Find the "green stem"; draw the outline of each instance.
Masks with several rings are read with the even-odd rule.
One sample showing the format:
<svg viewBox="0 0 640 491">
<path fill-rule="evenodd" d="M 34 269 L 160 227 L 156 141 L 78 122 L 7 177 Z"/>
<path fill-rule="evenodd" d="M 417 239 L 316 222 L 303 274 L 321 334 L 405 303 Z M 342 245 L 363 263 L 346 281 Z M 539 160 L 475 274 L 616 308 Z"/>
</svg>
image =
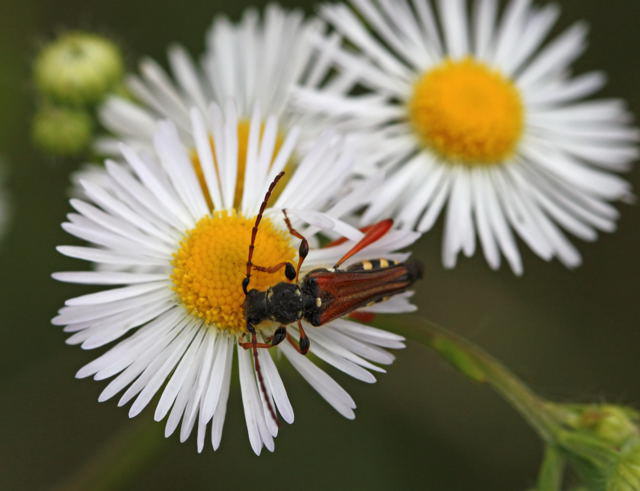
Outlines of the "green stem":
<svg viewBox="0 0 640 491">
<path fill-rule="evenodd" d="M 542 465 L 538 476 L 537 491 L 560 491 L 562 488 L 562 484 L 565 465 L 565 461 L 560 451 L 556 446 L 548 445 L 545 450 L 545 453 Z"/>
<path fill-rule="evenodd" d="M 436 324 L 418 316 L 406 316 L 401 320 L 394 318 L 393 322 L 385 323 L 384 328 L 413 340 L 436 351 L 461 372 L 475 381 L 488 383 L 523 416 L 547 443 L 551 444 L 554 440 L 554 436 L 560 429 L 559 423 L 554 413 L 553 405 L 536 395 L 529 387 L 502 364 L 482 349 L 458 335 Z"/>
<path fill-rule="evenodd" d="M 148 417 L 131 423 L 127 422 L 124 429 L 116 433 L 85 463 L 75 473 L 54 489 L 56 491 L 82 491 L 86 490 L 101 491 L 120 489 L 149 464 L 161 451 L 165 440 L 162 436 L 160 426 Z"/>
</svg>

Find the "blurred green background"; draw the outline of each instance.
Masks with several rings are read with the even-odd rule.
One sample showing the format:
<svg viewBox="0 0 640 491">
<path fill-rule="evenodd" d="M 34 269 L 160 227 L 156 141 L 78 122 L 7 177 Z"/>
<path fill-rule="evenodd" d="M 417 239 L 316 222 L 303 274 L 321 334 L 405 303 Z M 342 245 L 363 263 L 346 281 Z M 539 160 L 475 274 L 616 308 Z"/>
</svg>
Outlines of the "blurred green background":
<svg viewBox="0 0 640 491">
<path fill-rule="evenodd" d="M 148 409 L 133 422 L 111 401 L 101 405 L 95 401 L 105 383 L 74 379 L 75 371 L 98 354 L 64 345 L 65 336 L 48 322 L 65 298 L 79 291 L 52 281 L 49 273 L 76 265 L 54 252 L 54 245 L 70 242 L 59 226 L 69 207 L 66 202 L 67 178 L 78 162 L 48 160 L 33 150 L 29 140 L 29 123 L 34 107 L 30 73 L 32 59 L 39 46 L 59 30 L 80 28 L 105 33 L 123 45 L 130 68 L 145 54 L 164 62 L 167 44 L 177 40 L 196 53 L 202 52 L 205 30 L 216 13 L 227 13 L 235 19 L 249 2 L 237 0 L 182 1 L 0 0 L 0 159 L 7 165 L 14 212 L 11 227 L 0 249 L 2 354 L 0 361 L 0 427 L 0 490 L 53 489 L 79 472 L 90 470 L 92 459 L 112 437 L 135 439 L 141 425 L 151 426 L 152 410 Z M 112 481 L 116 489 L 213 489 L 522 490 L 534 483 L 542 451 L 539 440 L 518 416 L 486 387 L 472 384 L 424 349 L 410 343 L 387 375 L 371 386 L 334 374 L 358 401 L 358 417 L 353 423 L 342 419 L 294 373 L 284 374 L 296 413 L 296 424 L 282 428 L 274 455 L 254 456 L 249 448 L 238 389 L 233 393 L 220 452 L 197 455 L 194 440 L 180 445 L 175 437 L 163 443 L 157 457 L 136 473 L 134 467 L 136 445 L 115 452 L 129 477 Z M 440 267 L 440 229 L 421 240 L 416 253 L 428 267 L 416 298 L 424 315 L 471 338 L 495 354 L 545 396 L 560 400 L 640 404 L 639 364 L 640 346 L 638 282 L 640 275 L 640 209 L 623 205 L 619 231 L 592 244 L 579 244 L 586 263 L 576 271 L 568 271 L 557 263 L 546 264 L 525 250 L 525 276 L 517 279 L 509 271 L 491 272 L 480 256 L 463 262 L 452 272 Z M 611 78 L 603 96 L 626 97 L 637 115 L 640 103 L 640 69 L 638 62 L 640 2 L 627 0 L 563 0 L 561 27 L 585 17 L 592 27 L 588 54 L 579 61 L 577 70 L 606 69 Z M 151 428 L 151 443 L 162 439 L 162 424 Z M 313 2 L 282 1 L 286 5 L 311 9 Z M 639 187 L 639 168 L 628 177 Z"/>
</svg>

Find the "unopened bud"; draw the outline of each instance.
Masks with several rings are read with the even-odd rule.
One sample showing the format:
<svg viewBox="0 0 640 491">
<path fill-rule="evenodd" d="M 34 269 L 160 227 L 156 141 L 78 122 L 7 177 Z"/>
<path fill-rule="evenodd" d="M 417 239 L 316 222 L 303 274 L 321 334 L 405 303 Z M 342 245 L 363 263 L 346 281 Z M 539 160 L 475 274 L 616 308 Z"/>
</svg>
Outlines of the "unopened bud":
<svg viewBox="0 0 640 491">
<path fill-rule="evenodd" d="M 560 448 L 588 489 L 595 489 L 603 491 L 640 491 L 640 442 L 639 413 L 632 409 L 620 406 L 595 405 L 570 405 L 558 406 L 565 426 L 554 436 L 556 445 Z"/>
<path fill-rule="evenodd" d="M 75 105 L 83 105 L 97 103 L 122 80 L 124 68 L 121 53 L 116 45 L 104 37 L 89 33 L 77 32 L 72 32 L 64 34 L 43 48 L 37 57 L 34 69 L 37 87 L 43 94 L 63 103 Z"/>
<path fill-rule="evenodd" d="M 77 155 L 87 148 L 91 142 L 93 122 L 90 116 L 85 110 L 47 105 L 40 109 L 34 117 L 32 129 L 32 136 L 35 144 L 43 151 L 53 156 L 69 157 Z"/>
<path fill-rule="evenodd" d="M 640 416 L 637 411 L 627 407 L 610 405 L 586 405 L 582 406 L 574 406 L 573 411 L 574 415 L 571 420 L 571 426 L 577 429 L 585 430 L 615 446 L 622 446 L 628 439 L 640 436 L 638 424 L 640 423 Z"/>
<path fill-rule="evenodd" d="M 606 491 L 636 491 L 640 490 L 640 439 L 635 439 L 623 447 L 620 453 L 620 459 L 607 478 L 606 487 Z"/>
</svg>

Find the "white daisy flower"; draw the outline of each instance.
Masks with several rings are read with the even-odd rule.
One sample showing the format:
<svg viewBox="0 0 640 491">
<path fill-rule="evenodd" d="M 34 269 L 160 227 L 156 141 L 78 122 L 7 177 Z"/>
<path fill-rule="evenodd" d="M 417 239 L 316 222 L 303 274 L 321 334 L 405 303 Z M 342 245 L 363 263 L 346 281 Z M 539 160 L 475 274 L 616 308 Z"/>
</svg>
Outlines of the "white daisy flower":
<svg viewBox="0 0 640 491">
<path fill-rule="evenodd" d="M 156 120 L 165 118 L 174 122 L 187 143 L 191 139 L 189 109 L 197 106 L 204 114 L 211 101 L 223 106 L 229 98 L 235 100 L 244 131 L 239 133 L 239 138 L 246 138 L 246 127 L 253 108 L 258 107 L 266 113 L 279 116 L 284 131 L 293 124 L 301 125 L 300 116 L 291 111 L 290 96 L 292 88 L 296 85 L 311 87 L 316 86 L 326 78 L 330 65 L 329 57 L 318 55 L 310 40 L 324 31 L 326 25 L 317 19 L 306 21 L 301 11 L 286 11 L 275 5 L 268 5 L 262 14 L 256 9 L 247 9 L 240 22 L 235 25 L 225 16 L 217 17 L 207 35 L 207 47 L 199 65 L 195 64 L 184 48 L 176 45 L 169 48 L 168 57 L 171 75 L 167 74 L 153 59 L 144 59 L 140 65 L 140 76 L 129 76 L 126 85 L 138 102 L 134 102 L 120 97 L 111 97 L 100 110 L 100 118 L 104 126 L 113 133 L 114 137 L 98 140 L 98 149 L 109 155 L 117 153 L 117 143 L 122 140 L 134 145 L 149 142 Z M 343 90 L 337 81 L 329 90 Z"/>
<path fill-rule="evenodd" d="M 428 232 L 447 206 L 442 259 L 446 267 L 454 267 L 459 251 L 470 257 L 475 252 L 477 235 L 487 262 L 495 269 L 499 268 L 502 254 L 517 274 L 523 271 L 516 235 L 545 261 L 555 257 L 571 268 L 581 264 L 580 254 L 565 236 L 564 230 L 584 240 L 595 241 L 598 231 L 613 232 L 619 213 L 609 202 L 631 197 L 630 185 L 613 172 L 626 171 L 637 157 L 638 131 L 630 125 L 632 117 L 621 100 L 583 101 L 603 86 L 606 77 L 599 72 L 573 77 L 570 64 L 586 49 L 586 26 L 580 22 L 549 42 L 545 41 L 559 14 L 557 5 L 532 6 L 530 0 L 511 0 L 500 16 L 496 0 L 475 0 L 468 9 L 465 0 L 438 0 L 435 13 L 429 0 L 351 0 L 352 8 L 342 4 L 324 6 L 322 15 L 349 44 L 338 48 L 333 41 L 324 43 L 339 72 L 355 78 L 365 94 L 353 96 L 302 88 L 299 92 L 301 107 L 327 114 L 333 122 L 360 133 L 360 149 L 370 161 L 389 172 L 385 192 L 377 195 L 362 218 L 365 223 L 391 214 L 401 223 Z"/>
<path fill-rule="evenodd" d="M 250 119 L 246 149 L 236 136 L 239 119 L 232 104 L 224 112 L 214 105 L 210 110 L 211 127 L 197 109 L 191 110 L 189 131 L 195 136 L 195 154 L 183 145 L 174 124 L 162 121 L 153 138 L 153 152 L 138 152 L 128 145 L 121 145 L 124 162 L 107 161 L 105 170 L 81 181 L 87 200 L 71 199 L 74 210 L 62 227 L 73 236 L 89 242 L 89 246 L 59 246 L 61 254 L 91 262 L 99 270 L 55 273 L 54 279 L 72 283 L 119 286 L 69 299 L 52 322 L 72 335 L 66 342 L 91 350 L 115 342 L 109 350 L 77 372 L 79 378 L 112 379 L 98 398 L 102 402 L 119 394 L 119 406 L 132 402 L 128 415 L 136 416 L 160 393 L 154 416 L 157 421 L 167 418 L 165 434 L 169 436 L 179 428 L 180 440 L 185 441 L 195 428 L 198 452 L 203 450 L 208 432 L 214 450 L 220 443 L 236 352 L 245 419 L 252 449 L 259 455 L 263 446 L 272 451 L 278 428 L 270 413 L 273 407 L 288 424 L 294 419 L 292 406 L 275 363 L 283 356 L 343 417 L 354 418 L 355 403 L 348 393 L 311 359 L 293 348 L 301 335 L 296 325 L 286 327 L 291 337 L 271 349 L 257 349 L 263 384 L 259 382 L 250 351 L 238 345 L 248 341 L 243 289 L 251 230 L 269 185 L 295 153 L 298 164 L 289 179 L 272 193 L 273 206 L 265 211 L 257 236 L 253 263 L 266 267 L 286 261 L 295 263 L 300 241 L 290 234 L 281 210 L 287 209 L 295 228 L 308 239 L 312 247 L 304 262 L 301 278 L 310 270 L 335 262 L 364 234 L 340 219 L 360 207 L 371 187 L 361 187 L 342 197 L 335 191 L 343 176 L 349 175 L 352 159 L 335 136 L 323 135 L 307 153 L 297 148 L 295 127 L 286 136 L 277 150 L 277 118 L 269 117 L 263 130 L 257 110 Z M 369 384 L 375 381 L 374 374 L 395 359 L 387 350 L 404 347 L 402 337 L 344 318 L 338 318 L 318 328 L 303 322 L 315 358 Z M 394 252 L 411 244 L 419 234 L 408 230 L 392 230 L 349 260 L 384 258 L 389 261 L 404 261 L 408 255 Z M 367 312 L 405 312 L 414 310 L 407 292 L 363 309 Z M 249 289 L 263 290 L 286 280 L 282 270 L 272 273 L 254 270 Z M 257 341 L 266 343 L 278 324 L 257 324 Z M 318 247 L 319 232 L 331 238 L 346 238 L 348 242 Z M 245 176 L 239 179 L 239 155 L 246 155 Z M 121 271 L 100 270 L 101 265 L 121 265 Z"/>
</svg>

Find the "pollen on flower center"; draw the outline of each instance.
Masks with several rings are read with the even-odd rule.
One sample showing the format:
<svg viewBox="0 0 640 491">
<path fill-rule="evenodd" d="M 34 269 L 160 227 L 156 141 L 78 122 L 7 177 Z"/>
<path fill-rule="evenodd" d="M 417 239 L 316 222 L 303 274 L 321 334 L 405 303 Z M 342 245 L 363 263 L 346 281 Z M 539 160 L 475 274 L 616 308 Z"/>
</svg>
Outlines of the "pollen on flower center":
<svg viewBox="0 0 640 491">
<path fill-rule="evenodd" d="M 449 161 L 469 165 L 489 165 L 499 163 L 513 154 L 523 131 L 524 121 L 524 111 L 519 91 L 509 79 L 480 62 L 468 58 L 458 61 L 448 60 L 423 74 L 417 81 L 408 108 L 411 123 L 425 145 Z"/>
<path fill-rule="evenodd" d="M 217 212 L 210 216 L 202 218 L 193 229 L 188 232 L 174 255 L 172 278 L 174 289 L 182 303 L 189 312 L 216 328 L 239 333 L 245 329 L 245 318 L 243 306 L 245 297 L 241 287 L 246 271 L 246 264 L 251 233 L 255 218 L 248 218 L 232 212 Z M 253 263 L 267 268 L 285 261 L 293 262 L 297 254 L 288 232 L 278 229 L 269 218 L 263 217 L 257 237 L 253 259 Z M 286 280 L 284 270 L 274 273 L 252 272 L 250 288 L 262 290 Z"/>
</svg>

